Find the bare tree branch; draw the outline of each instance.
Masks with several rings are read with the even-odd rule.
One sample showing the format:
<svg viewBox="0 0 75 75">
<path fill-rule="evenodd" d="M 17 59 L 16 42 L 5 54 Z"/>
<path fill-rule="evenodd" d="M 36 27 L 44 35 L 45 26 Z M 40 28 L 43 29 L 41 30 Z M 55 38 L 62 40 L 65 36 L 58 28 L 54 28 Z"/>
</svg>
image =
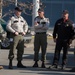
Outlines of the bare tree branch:
<svg viewBox="0 0 75 75">
<path fill-rule="evenodd" d="M 29 16 L 33 15 L 32 11 L 31 11 L 35 5 L 35 4 L 32 3 L 28 1 L 26 3 L 24 2 L 20 2 L 16 3 L 19 4 L 17 5 L 23 8 L 23 13 L 27 15 L 31 15 Z M 15 5 L 15 0 L 3 0 L 3 2 L 2 6 L 4 7 L 8 7 L 10 4 Z M 1 17 L 3 18 L 7 16 L 7 15 L 11 15 L 13 12 L 13 10 L 9 10 L 9 12 L 7 12 Z M 40 7 L 44 8 L 45 7 L 42 3 L 41 1 L 40 3 Z M 28 10 L 32 12 L 30 13 L 26 12 L 26 10 Z"/>
</svg>

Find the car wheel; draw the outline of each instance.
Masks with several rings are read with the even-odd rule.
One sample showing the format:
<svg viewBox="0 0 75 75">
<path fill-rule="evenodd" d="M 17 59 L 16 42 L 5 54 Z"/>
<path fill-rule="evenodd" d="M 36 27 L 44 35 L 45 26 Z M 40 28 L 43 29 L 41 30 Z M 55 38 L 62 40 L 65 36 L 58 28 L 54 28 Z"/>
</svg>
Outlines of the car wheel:
<svg viewBox="0 0 75 75">
<path fill-rule="evenodd" d="M 10 43 L 10 42 L 8 38 L 4 38 L 6 39 L 2 39 L 1 42 L 1 48 L 7 49 L 8 47 L 9 49 Z"/>
</svg>

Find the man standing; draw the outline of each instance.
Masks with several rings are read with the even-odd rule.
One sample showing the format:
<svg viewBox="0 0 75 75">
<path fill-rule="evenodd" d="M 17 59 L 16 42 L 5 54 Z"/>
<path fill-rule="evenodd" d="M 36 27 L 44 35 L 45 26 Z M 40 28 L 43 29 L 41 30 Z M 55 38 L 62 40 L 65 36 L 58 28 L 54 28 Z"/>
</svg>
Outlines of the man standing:
<svg viewBox="0 0 75 75">
<path fill-rule="evenodd" d="M 44 64 L 45 60 L 46 53 L 47 43 L 47 37 L 46 33 L 48 29 L 49 25 L 49 19 L 47 18 L 45 18 L 44 14 L 44 10 L 42 9 L 38 9 L 38 15 L 40 16 L 35 17 L 34 22 L 35 35 L 34 42 L 34 59 L 35 63 L 34 63 L 33 67 L 38 67 L 38 63 L 39 57 L 38 58 L 39 54 L 40 46 L 41 48 L 41 53 L 42 51 L 41 55 L 41 59 L 42 63 L 41 67 L 44 68 L 45 68 L 45 62 Z"/>
<path fill-rule="evenodd" d="M 54 42 L 56 42 L 55 52 L 53 62 L 52 68 L 58 68 L 58 63 L 60 56 L 60 52 L 63 47 L 63 54 L 62 61 L 62 65 L 61 69 L 65 69 L 66 65 L 67 56 L 67 52 L 69 45 L 72 41 L 72 40 L 74 33 L 74 28 L 73 28 L 71 20 L 69 18 L 69 12 L 66 10 L 64 10 L 62 14 L 62 18 L 60 18 L 60 19 L 56 21 L 53 33 L 53 38 Z"/>
<path fill-rule="evenodd" d="M 8 56 L 9 60 L 9 69 L 13 69 L 12 62 L 12 61 L 14 57 L 14 52 L 16 49 L 17 47 L 17 61 L 18 59 L 17 67 L 20 68 L 25 68 L 25 65 L 24 67 L 21 61 L 22 61 L 22 56 L 24 52 L 24 36 L 26 33 L 28 29 L 28 24 L 27 23 L 21 15 L 22 10 L 21 7 L 17 7 L 15 8 L 15 12 L 14 16 L 10 17 L 12 18 L 8 21 L 6 28 L 10 33 L 10 45 L 9 58 Z"/>
</svg>

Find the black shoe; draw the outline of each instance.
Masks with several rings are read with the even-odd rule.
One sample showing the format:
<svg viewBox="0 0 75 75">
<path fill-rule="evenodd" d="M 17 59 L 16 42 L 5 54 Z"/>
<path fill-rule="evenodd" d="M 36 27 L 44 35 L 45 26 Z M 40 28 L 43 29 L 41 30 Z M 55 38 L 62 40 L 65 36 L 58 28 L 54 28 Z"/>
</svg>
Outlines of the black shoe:
<svg viewBox="0 0 75 75">
<path fill-rule="evenodd" d="M 27 67 L 22 64 L 22 63 L 18 63 L 17 66 L 19 68 L 25 68 Z"/>
<path fill-rule="evenodd" d="M 61 69 L 64 70 L 66 69 L 66 65 L 62 65 Z"/>
<path fill-rule="evenodd" d="M 75 67 L 71 69 L 70 72 L 75 72 Z"/>
<path fill-rule="evenodd" d="M 46 68 L 44 63 L 42 63 L 41 68 Z"/>
<path fill-rule="evenodd" d="M 38 63 L 34 63 L 33 67 L 38 67 Z"/>
<path fill-rule="evenodd" d="M 56 65 L 52 65 L 51 68 L 58 68 L 58 66 Z"/>
</svg>

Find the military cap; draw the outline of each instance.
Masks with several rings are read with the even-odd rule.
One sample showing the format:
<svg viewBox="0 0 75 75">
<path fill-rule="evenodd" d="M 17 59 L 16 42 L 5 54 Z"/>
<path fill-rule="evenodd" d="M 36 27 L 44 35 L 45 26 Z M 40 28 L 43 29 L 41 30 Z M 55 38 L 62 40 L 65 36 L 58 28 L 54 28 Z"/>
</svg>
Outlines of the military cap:
<svg viewBox="0 0 75 75">
<path fill-rule="evenodd" d="M 44 12 L 44 9 L 40 8 L 39 7 L 38 12 Z"/>
<path fill-rule="evenodd" d="M 63 14 L 69 14 L 68 10 L 63 10 Z"/>
<path fill-rule="evenodd" d="M 20 11 L 22 11 L 22 8 L 20 7 L 15 7 L 15 10 Z"/>
</svg>

